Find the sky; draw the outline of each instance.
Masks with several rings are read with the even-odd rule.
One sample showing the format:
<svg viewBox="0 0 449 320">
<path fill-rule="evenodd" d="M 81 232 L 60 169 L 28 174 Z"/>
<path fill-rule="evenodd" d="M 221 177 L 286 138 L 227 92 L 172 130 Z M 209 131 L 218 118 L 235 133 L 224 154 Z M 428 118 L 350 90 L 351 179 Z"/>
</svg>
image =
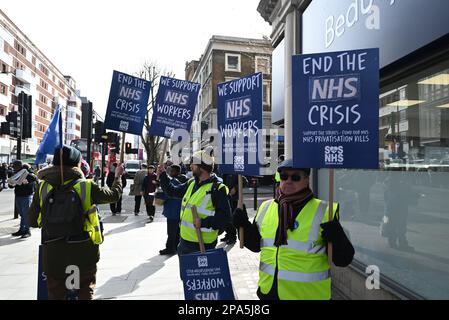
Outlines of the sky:
<svg viewBox="0 0 449 320">
<path fill-rule="evenodd" d="M 173 71 L 177 79 L 184 79 L 185 61 L 198 60 L 205 49 L 212 35 L 220 35 L 255 38 L 260 39 L 271 34 L 271 28 L 256 10 L 260 0 L 132 0 L 87 0 L 67 1 L 45 0 L 22 0 L 20 1 L 2 1 L 1 8 L 9 17 L 28 37 L 58 68 L 63 74 L 72 76 L 75 80 L 82 96 L 86 96 L 93 102 L 95 110 L 104 118 L 108 99 L 113 70 L 132 74 L 138 71 L 145 61 L 154 61 L 163 69 Z"/>
</svg>

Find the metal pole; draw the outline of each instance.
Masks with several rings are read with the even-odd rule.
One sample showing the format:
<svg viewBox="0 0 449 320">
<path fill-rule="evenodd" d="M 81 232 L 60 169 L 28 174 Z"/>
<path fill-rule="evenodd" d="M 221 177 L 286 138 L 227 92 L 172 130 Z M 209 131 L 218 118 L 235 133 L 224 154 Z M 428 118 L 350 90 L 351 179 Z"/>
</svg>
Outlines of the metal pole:
<svg viewBox="0 0 449 320">
<path fill-rule="evenodd" d="M 107 142 L 103 142 L 102 145 L 102 153 L 101 170 L 101 186 L 104 187 L 105 185 L 105 165 L 106 167 L 105 161 L 105 157 L 107 146 Z"/>
<path fill-rule="evenodd" d="M 254 210 L 257 210 L 257 193 L 258 183 L 258 179 L 256 178 L 254 178 L 254 205 Z"/>
<path fill-rule="evenodd" d="M 329 221 L 330 223 L 333 219 L 333 213 L 334 193 L 334 169 L 329 169 L 329 205 L 328 210 Z M 332 265 L 332 259 L 333 249 L 332 242 L 328 242 L 328 259 L 329 265 Z"/>
<path fill-rule="evenodd" d="M 284 54 L 285 60 L 284 73 L 285 71 L 284 81 L 285 85 L 284 92 L 285 101 L 284 106 L 284 131 L 285 155 L 286 159 L 292 158 L 292 144 L 293 146 L 292 126 L 292 55 L 297 54 L 297 38 L 296 40 L 297 32 L 297 17 L 298 13 L 297 10 L 293 10 L 287 14 L 285 20 L 285 45 Z"/>
<path fill-rule="evenodd" d="M 124 156 L 125 140 L 126 134 L 124 131 L 122 134 L 121 148 L 120 151 L 120 163 L 123 164 L 124 164 Z"/>
<path fill-rule="evenodd" d="M 17 160 L 21 160 L 22 146 L 22 132 L 23 114 L 23 101 L 20 101 L 19 99 L 19 109 L 20 123 L 18 118 L 18 126 L 17 145 L 17 154 L 16 156 Z"/>
</svg>

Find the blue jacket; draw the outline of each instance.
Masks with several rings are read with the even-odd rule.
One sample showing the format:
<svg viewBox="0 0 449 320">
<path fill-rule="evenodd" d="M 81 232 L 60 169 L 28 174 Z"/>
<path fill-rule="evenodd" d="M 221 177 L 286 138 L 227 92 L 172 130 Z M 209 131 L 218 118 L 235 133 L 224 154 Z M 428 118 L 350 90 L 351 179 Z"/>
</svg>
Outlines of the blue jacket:
<svg viewBox="0 0 449 320">
<path fill-rule="evenodd" d="M 162 214 L 167 218 L 167 219 L 180 221 L 180 214 L 182 202 L 182 199 L 178 198 L 171 197 L 167 196 L 164 192 L 165 203 L 164 201 L 163 210 Z M 177 186 L 181 184 L 177 179 L 171 179 L 171 184 L 175 186 Z"/>
</svg>

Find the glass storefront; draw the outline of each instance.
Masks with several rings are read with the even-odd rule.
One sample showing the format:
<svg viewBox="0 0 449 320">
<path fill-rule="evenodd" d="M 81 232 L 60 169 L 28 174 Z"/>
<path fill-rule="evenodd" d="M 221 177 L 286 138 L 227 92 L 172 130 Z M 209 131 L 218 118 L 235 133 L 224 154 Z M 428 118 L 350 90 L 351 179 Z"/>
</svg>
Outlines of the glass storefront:
<svg viewBox="0 0 449 320">
<path fill-rule="evenodd" d="M 410 290 L 428 299 L 449 299 L 449 59 L 387 87 L 381 88 L 379 125 L 380 131 L 379 159 L 379 171 L 353 170 L 335 170 L 335 199 L 339 202 L 342 223 L 356 250 L 356 259 L 364 264 L 378 266 L 382 274 Z M 318 187 L 319 197 L 324 199 L 328 198 L 328 170 L 320 170 L 318 174 Z"/>
</svg>

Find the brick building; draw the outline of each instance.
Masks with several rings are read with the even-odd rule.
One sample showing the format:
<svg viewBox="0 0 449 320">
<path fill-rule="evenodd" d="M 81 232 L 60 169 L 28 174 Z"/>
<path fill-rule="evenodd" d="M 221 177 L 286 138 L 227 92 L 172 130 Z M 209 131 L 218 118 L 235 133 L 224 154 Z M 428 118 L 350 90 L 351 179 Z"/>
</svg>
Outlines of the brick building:
<svg viewBox="0 0 449 320">
<path fill-rule="evenodd" d="M 18 96 L 21 91 L 32 96 L 32 138 L 23 141 L 22 150 L 22 159 L 34 157 L 38 147 L 50 122 L 56 107 L 58 103 L 63 107 L 64 131 L 65 144 L 81 137 L 81 100 L 76 88 L 76 83 L 72 77 L 64 75 L 26 35 L 0 10 L 0 122 L 5 121 L 5 117 L 9 112 L 18 110 Z M 16 148 L 16 141 L 8 136 L 0 136 L 0 161 L 7 162 L 15 158 Z"/>
<path fill-rule="evenodd" d="M 194 60 L 186 63 L 185 74 L 186 80 L 201 83 L 201 90 L 199 95 L 198 104 L 192 126 L 193 150 L 197 150 L 204 146 L 209 141 L 200 141 L 203 132 L 209 128 L 217 128 L 217 93 L 216 89 L 218 84 L 227 81 L 258 72 L 264 73 L 264 94 L 263 98 L 264 104 L 263 120 L 265 129 L 271 128 L 271 58 L 272 48 L 270 40 L 260 39 L 252 39 L 223 36 L 213 36 L 210 40 L 204 52 L 199 60 Z"/>
</svg>

